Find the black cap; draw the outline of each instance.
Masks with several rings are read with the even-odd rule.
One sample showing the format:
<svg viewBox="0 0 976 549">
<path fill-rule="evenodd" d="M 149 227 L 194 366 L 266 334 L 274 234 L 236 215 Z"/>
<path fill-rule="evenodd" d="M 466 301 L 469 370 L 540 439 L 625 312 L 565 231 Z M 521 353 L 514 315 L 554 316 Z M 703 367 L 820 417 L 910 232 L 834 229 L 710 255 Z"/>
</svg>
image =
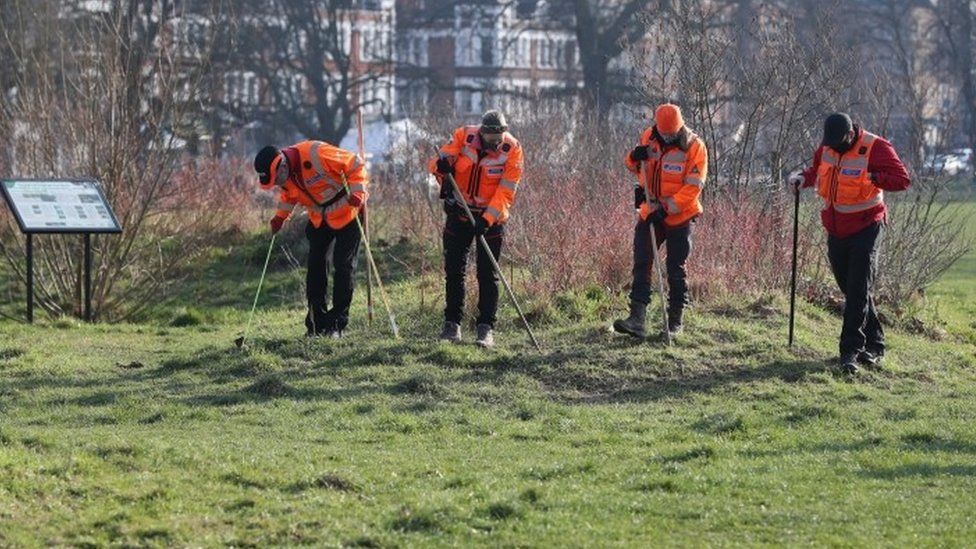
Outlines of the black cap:
<svg viewBox="0 0 976 549">
<path fill-rule="evenodd" d="M 849 132 L 853 130 L 853 124 L 850 116 L 845 113 L 834 113 L 825 118 L 822 144 L 835 149 L 843 144 L 844 139 Z"/>
<path fill-rule="evenodd" d="M 486 133 L 501 133 L 508 130 L 507 123 L 503 114 L 496 110 L 489 110 L 482 116 L 481 130 Z"/>
<path fill-rule="evenodd" d="M 255 157 L 253 167 L 258 174 L 261 185 L 267 185 L 270 181 L 271 164 L 280 152 L 273 146 L 267 145 L 260 150 Z"/>
</svg>

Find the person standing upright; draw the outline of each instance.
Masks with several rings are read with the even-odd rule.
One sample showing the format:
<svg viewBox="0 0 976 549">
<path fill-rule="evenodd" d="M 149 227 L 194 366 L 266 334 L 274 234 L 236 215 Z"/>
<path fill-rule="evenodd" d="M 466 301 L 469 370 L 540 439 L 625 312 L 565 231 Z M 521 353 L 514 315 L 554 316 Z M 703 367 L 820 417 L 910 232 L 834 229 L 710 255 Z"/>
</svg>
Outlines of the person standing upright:
<svg viewBox="0 0 976 549">
<path fill-rule="evenodd" d="M 483 235 L 492 254 L 499 261 L 505 233 L 505 226 L 522 176 L 523 154 L 521 144 L 509 133 L 505 116 L 498 111 L 490 110 L 484 114 L 480 125 L 461 126 L 455 130 L 450 141 L 441 147 L 438 157 L 430 160 L 429 169 L 440 181 L 446 216 L 443 237 L 446 301 L 442 331 L 439 337 L 440 341 L 457 342 L 462 340 L 461 331 L 465 293 L 465 273 L 469 251 L 476 236 Z M 493 330 L 498 304 L 498 276 L 481 246 L 477 246 L 477 276 L 479 292 L 476 344 L 489 348 L 495 344 Z M 456 202 L 459 198 L 465 201 L 475 217 L 476 226 L 472 226 L 461 204 Z M 456 197 L 453 188 L 445 179 L 448 174 L 454 177 L 462 196 Z"/>
<path fill-rule="evenodd" d="M 653 230 L 659 247 L 663 244 L 667 250 L 666 265 L 669 290 L 668 301 L 668 330 L 673 336 L 683 329 L 683 312 L 688 300 L 687 274 L 685 265 L 692 248 L 692 228 L 696 219 L 703 211 L 699 198 L 707 173 L 707 150 L 703 141 L 685 125 L 680 108 L 672 104 L 662 104 L 655 110 L 654 125 L 642 132 L 637 146 L 626 155 L 625 162 L 627 168 L 638 177 L 634 189 L 634 206 L 640 213 L 634 232 L 633 244 L 634 264 L 629 317 L 614 322 L 613 327 L 617 331 L 641 338 L 645 336 L 646 309 L 650 301 L 652 249 L 649 230 Z"/>
<path fill-rule="evenodd" d="M 885 353 L 884 332 L 878 317 L 872 292 L 877 258 L 877 247 L 887 212 L 883 191 L 903 191 L 911 185 L 909 174 L 890 142 L 855 125 L 846 113 L 834 113 L 825 118 L 822 143 L 815 152 L 812 166 L 805 170 L 791 173 L 788 180 L 796 193 L 801 188 L 815 186 L 824 203 L 820 215 L 828 236 L 828 257 L 834 277 L 845 298 L 844 316 L 839 345 L 840 365 L 846 373 L 853 374 L 858 371 L 858 364 L 878 365 Z"/>
</svg>

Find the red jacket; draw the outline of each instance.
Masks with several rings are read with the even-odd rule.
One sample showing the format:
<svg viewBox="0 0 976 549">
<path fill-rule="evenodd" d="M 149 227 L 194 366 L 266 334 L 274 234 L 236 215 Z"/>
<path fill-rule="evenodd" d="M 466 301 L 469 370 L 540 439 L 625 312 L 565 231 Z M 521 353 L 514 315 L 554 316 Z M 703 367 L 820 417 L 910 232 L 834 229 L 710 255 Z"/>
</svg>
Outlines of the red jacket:
<svg viewBox="0 0 976 549">
<path fill-rule="evenodd" d="M 871 175 L 873 184 L 885 191 L 901 191 L 907 189 L 911 183 L 907 170 L 889 141 L 879 137 L 871 150 L 868 160 L 868 171 Z M 884 219 L 887 211 L 886 204 L 882 203 L 872 208 L 854 213 L 836 212 L 832 205 L 821 211 L 821 220 L 828 233 L 836 238 L 844 238 L 854 235 L 869 226 Z M 824 145 L 815 151 L 813 165 L 801 173 L 804 177 L 803 187 L 811 187 L 815 185 Z M 860 129 L 855 126 L 855 130 L 860 134 Z"/>
</svg>

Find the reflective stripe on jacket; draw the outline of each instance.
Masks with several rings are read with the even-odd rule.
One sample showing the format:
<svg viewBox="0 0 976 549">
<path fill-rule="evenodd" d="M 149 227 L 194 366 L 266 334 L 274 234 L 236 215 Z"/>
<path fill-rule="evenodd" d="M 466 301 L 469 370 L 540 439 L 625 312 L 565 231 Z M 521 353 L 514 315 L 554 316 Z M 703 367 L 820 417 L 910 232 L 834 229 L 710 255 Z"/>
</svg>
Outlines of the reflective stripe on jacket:
<svg viewBox="0 0 976 549">
<path fill-rule="evenodd" d="M 291 147 L 297 154 L 299 159 L 298 166 L 289 166 L 289 177 L 282 189 L 279 199 L 279 214 L 287 216 L 296 203 L 305 206 L 310 221 L 314 227 L 319 228 L 324 220 L 332 229 L 339 229 L 353 221 L 359 210 L 349 204 L 345 186 L 348 185 L 348 193 L 357 196 L 364 203 L 368 196 L 367 190 L 368 176 L 364 163 L 355 154 L 325 142 L 309 140 L 298 143 Z"/>
<path fill-rule="evenodd" d="M 446 158 L 452 162 L 455 172 L 455 179 L 466 201 L 472 208 L 477 209 L 490 224 L 503 223 L 507 220 L 522 176 L 523 162 L 523 151 L 518 141 L 508 132 L 504 132 L 502 141 L 495 150 L 482 149 L 478 126 L 466 126 L 455 129 L 450 141 L 440 148 L 439 157 L 431 160 L 429 166 L 429 171 L 437 176 L 437 159 Z"/>
<path fill-rule="evenodd" d="M 638 184 L 647 190 L 652 201 L 657 200 L 665 209 L 667 216 L 664 221 L 667 226 L 675 227 L 682 225 L 703 212 L 699 198 L 707 173 L 707 150 L 703 141 L 687 128 L 682 128 L 678 143 L 671 145 L 664 145 L 660 140 L 654 126 L 645 130 L 640 137 L 638 145 L 648 145 L 648 160 L 635 162 L 631 159 L 629 150 L 625 160 L 626 167 L 638 176 Z M 648 203 L 643 203 L 640 210 L 641 218 L 646 220 L 651 211 Z"/>
<path fill-rule="evenodd" d="M 877 139 L 876 135 L 862 130 L 858 139 L 854 146 L 846 152 L 842 154 L 828 147 L 823 148 L 816 176 L 816 182 L 818 193 L 824 201 L 824 210 L 833 206 L 834 210 L 840 213 L 854 213 L 873 208 L 883 203 L 883 191 L 872 183 L 868 168 L 868 163 L 871 151 Z"/>
</svg>

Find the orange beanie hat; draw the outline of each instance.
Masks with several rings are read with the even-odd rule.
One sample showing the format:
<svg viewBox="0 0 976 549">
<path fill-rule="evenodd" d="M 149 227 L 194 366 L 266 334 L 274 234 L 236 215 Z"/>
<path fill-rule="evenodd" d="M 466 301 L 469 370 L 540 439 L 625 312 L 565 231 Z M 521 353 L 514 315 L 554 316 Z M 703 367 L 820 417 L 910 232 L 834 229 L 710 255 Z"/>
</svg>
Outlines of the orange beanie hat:
<svg viewBox="0 0 976 549">
<path fill-rule="evenodd" d="M 654 120 L 657 128 L 660 133 L 669 134 L 673 134 L 678 132 L 683 127 L 684 123 L 680 108 L 675 104 L 665 103 L 656 108 Z"/>
</svg>

